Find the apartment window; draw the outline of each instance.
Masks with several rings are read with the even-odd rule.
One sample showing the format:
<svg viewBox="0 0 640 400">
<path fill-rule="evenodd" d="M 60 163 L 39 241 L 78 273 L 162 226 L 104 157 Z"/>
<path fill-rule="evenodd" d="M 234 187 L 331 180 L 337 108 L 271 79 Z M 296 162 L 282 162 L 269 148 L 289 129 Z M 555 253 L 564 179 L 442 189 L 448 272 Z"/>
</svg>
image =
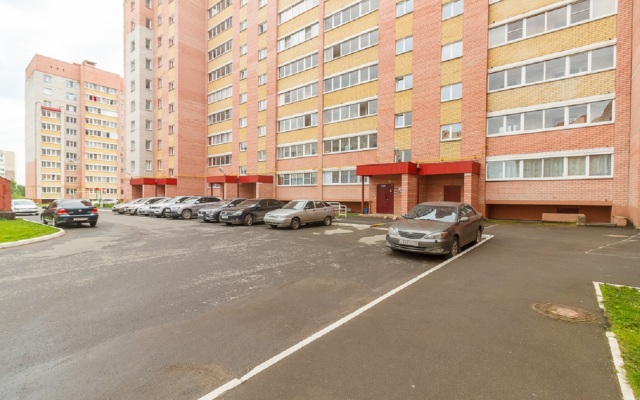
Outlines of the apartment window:
<svg viewBox="0 0 640 400">
<path fill-rule="evenodd" d="M 46 95 L 52 95 L 52 89 L 50 88 L 43 88 L 43 94 Z"/>
<path fill-rule="evenodd" d="M 247 54 L 247 45 L 241 45 L 240 48 L 240 55 L 244 55 Z"/>
<path fill-rule="evenodd" d="M 169 177 L 174 177 L 174 170 L 173 168 L 169 168 Z"/>
<path fill-rule="evenodd" d="M 145 89 L 150 90 L 152 89 L 152 83 L 151 79 L 146 79 L 145 82 Z M 160 78 L 158 82 L 158 87 L 161 87 L 162 82 Z"/>
<path fill-rule="evenodd" d="M 319 32 L 319 23 L 314 23 L 313 25 L 306 27 L 295 32 L 278 40 L 278 51 L 280 52 L 288 49 L 318 36 Z"/>
<path fill-rule="evenodd" d="M 131 52 L 135 51 L 135 40 L 132 40 L 130 43 L 130 50 Z"/>
<path fill-rule="evenodd" d="M 175 132 L 175 126 L 174 124 L 170 124 L 168 127 L 168 133 L 170 134 L 174 134 Z"/>
<path fill-rule="evenodd" d="M 295 143 L 279 146 L 278 145 L 277 152 L 277 159 L 283 159 L 304 157 L 317 156 L 318 144 L 317 142 L 309 142 L 307 143 Z"/>
<path fill-rule="evenodd" d="M 396 114 L 395 117 L 395 128 L 402 128 L 412 126 L 412 112 L 406 112 L 404 113 Z"/>
<path fill-rule="evenodd" d="M 457 16 L 463 14 L 463 0 L 454 0 L 442 5 L 442 20 L 446 20 Z"/>
<path fill-rule="evenodd" d="M 51 83 L 52 81 L 52 76 L 50 75 L 45 75 L 47 74 L 43 75 L 43 79 L 45 83 Z"/>
<path fill-rule="evenodd" d="M 267 56 L 267 49 L 265 48 L 261 49 L 260 49 L 258 53 L 258 59 L 261 60 L 265 59 Z"/>
<path fill-rule="evenodd" d="M 159 109 L 161 109 L 163 106 L 163 101 L 160 97 L 158 100 L 157 98 L 158 108 Z"/>
<path fill-rule="evenodd" d="M 152 60 L 150 59 L 146 59 L 145 62 L 145 68 L 148 70 L 152 70 Z"/>
<path fill-rule="evenodd" d="M 540 106 L 541 109 L 495 116 L 490 114 L 487 120 L 487 136 L 521 133 L 541 130 L 558 129 L 565 129 L 569 127 L 578 127 L 612 122 L 614 113 L 614 101 L 610 99 L 591 102 L 579 99 L 566 106 L 547 108 Z"/>
<path fill-rule="evenodd" d="M 213 156 L 209 156 L 208 159 L 208 166 L 211 167 L 229 165 L 233 164 L 232 163 L 232 155 L 230 154 L 225 154 L 223 155 Z"/>
<path fill-rule="evenodd" d="M 309 55 L 278 67 L 278 75 L 279 79 L 304 71 L 317 66 L 318 62 L 318 53 L 313 54 Z"/>
<path fill-rule="evenodd" d="M 175 88 L 174 85 L 175 85 L 174 81 L 170 81 L 169 84 L 169 91 L 175 90 L 173 89 Z"/>
<path fill-rule="evenodd" d="M 150 111 L 152 110 L 152 100 L 145 100 L 145 110 Z"/>
<path fill-rule="evenodd" d="M 413 12 L 414 8 L 414 1 L 412 0 L 406 0 L 400 2 L 396 4 L 396 17 L 400 17 L 409 13 Z"/>
<path fill-rule="evenodd" d="M 396 78 L 396 92 L 405 90 L 410 89 L 413 87 L 412 74 L 411 74 Z"/>
<path fill-rule="evenodd" d="M 263 111 L 267 109 L 267 100 L 260 100 L 258 103 L 258 111 Z"/>
<path fill-rule="evenodd" d="M 278 133 L 280 133 L 304 128 L 313 127 L 318 125 L 318 112 L 314 112 L 306 114 L 285 118 L 278 120 Z"/>
<path fill-rule="evenodd" d="M 175 66 L 175 61 L 173 58 L 169 60 L 169 69 L 173 69 Z"/>
<path fill-rule="evenodd" d="M 162 46 L 162 36 L 158 36 L 157 39 L 157 46 L 160 47 Z"/>
<path fill-rule="evenodd" d="M 239 71 L 239 79 L 242 80 L 247 79 L 247 74 L 248 76 L 247 69 L 244 69 Z"/>
<path fill-rule="evenodd" d="M 169 113 L 170 113 L 174 112 L 175 108 L 174 110 L 174 103 L 169 103 Z"/>
<path fill-rule="evenodd" d="M 145 25 L 147 29 L 152 29 L 152 22 L 150 18 L 146 18 Z"/>
<path fill-rule="evenodd" d="M 258 86 L 263 85 L 267 83 L 267 74 L 263 74 L 263 75 L 258 76 Z"/>
<path fill-rule="evenodd" d="M 76 81 L 68 80 L 66 82 L 66 86 L 67 88 L 76 89 L 78 88 L 78 83 Z"/>
<path fill-rule="evenodd" d="M 324 84 L 324 92 L 327 93 L 364 83 L 378 79 L 378 65 L 377 64 L 355 70 L 346 72 L 346 73 L 325 79 Z"/>
<path fill-rule="evenodd" d="M 229 40 L 216 47 L 208 51 L 208 57 L 209 61 L 212 61 L 221 56 L 227 53 L 232 50 L 232 39 L 229 39 Z"/>
<path fill-rule="evenodd" d="M 163 66 L 163 59 L 162 57 L 158 57 L 157 61 L 158 67 L 159 68 Z"/>
<path fill-rule="evenodd" d="M 145 40 L 145 48 L 147 49 L 151 49 L 152 47 L 152 40 L 148 38 L 146 39 Z"/>
<path fill-rule="evenodd" d="M 131 80 L 133 81 L 130 81 L 130 91 L 133 92 L 135 91 L 135 80 Z"/>
<path fill-rule="evenodd" d="M 316 172 L 301 172 L 299 173 L 288 173 L 278 174 L 278 186 L 303 186 L 316 185 Z"/>
<path fill-rule="evenodd" d="M 233 142 L 232 141 L 232 134 L 231 130 L 226 132 L 218 133 L 219 134 L 210 135 L 208 138 L 208 145 L 210 146 Z"/>
<path fill-rule="evenodd" d="M 487 181 L 498 180 L 543 180 L 547 179 L 558 180 L 572 179 L 607 178 L 613 177 L 612 164 L 612 149 L 593 149 L 595 150 L 575 151 L 569 153 L 555 152 L 542 155 L 530 154 L 526 158 L 516 157 L 487 157 Z"/>
<path fill-rule="evenodd" d="M 135 111 L 135 101 L 131 101 L 130 104 L 130 111 L 133 111 L 131 112 Z"/>
<path fill-rule="evenodd" d="M 147 8 L 151 8 L 152 6 L 151 4 L 151 0 L 145 0 L 146 6 Z"/>
<path fill-rule="evenodd" d="M 162 118 L 158 118 L 156 124 L 158 130 L 161 130 L 163 127 L 163 122 Z"/>
<path fill-rule="evenodd" d="M 151 131 L 152 129 L 152 121 L 150 120 L 145 120 L 145 128 L 147 131 Z"/>
<path fill-rule="evenodd" d="M 152 141 L 150 140 L 146 140 L 145 143 L 145 150 L 147 151 L 151 151 L 153 150 L 152 145 Z"/>
<path fill-rule="evenodd" d="M 130 124 L 130 131 L 133 132 L 136 130 L 136 125 L 135 121 L 131 121 Z"/>
<path fill-rule="evenodd" d="M 258 137 L 261 137 L 266 136 L 267 129 L 266 129 L 267 127 L 263 125 L 264 126 L 258 126 Z"/>
<path fill-rule="evenodd" d="M 247 175 L 247 167 L 245 166 L 239 166 L 239 175 Z"/>
<path fill-rule="evenodd" d="M 169 157 L 170 156 L 174 156 L 175 154 L 174 147 L 172 146 L 168 148 Z"/>
<path fill-rule="evenodd" d="M 303 0 L 296 3 L 285 9 L 278 14 L 278 24 L 281 24 L 290 20 L 312 8 L 318 5 L 318 0 Z"/>
<path fill-rule="evenodd" d="M 358 51 L 378 44 L 378 29 L 368 32 L 354 38 L 332 45 L 324 50 L 324 57 L 326 63 L 332 60 Z"/>
<path fill-rule="evenodd" d="M 226 87 L 211 93 L 208 96 L 208 104 L 212 104 L 218 101 L 231 97 L 233 91 L 232 86 L 227 86 L 229 87 Z"/>
<path fill-rule="evenodd" d="M 246 128 L 247 126 L 247 117 L 241 117 L 239 120 L 239 127 L 242 128 Z"/>
<path fill-rule="evenodd" d="M 246 91 L 245 93 L 241 93 L 240 96 L 239 100 L 240 104 L 243 104 L 247 102 L 247 98 L 248 98 Z"/>
<path fill-rule="evenodd" d="M 228 109 L 220 111 L 208 115 L 208 124 L 210 125 L 218 123 L 229 120 L 232 118 L 232 111 L 231 109 Z"/>
<path fill-rule="evenodd" d="M 175 18 L 173 15 L 169 17 L 169 24 L 171 25 L 175 23 Z"/>
<path fill-rule="evenodd" d="M 450 85 L 444 86 L 441 89 L 441 101 L 444 102 L 463 98 L 462 97 L 462 83 L 458 83 Z"/>
<path fill-rule="evenodd" d="M 247 20 L 240 21 L 239 28 L 241 32 L 245 30 L 246 30 L 248 25 Z"/>
<path fill-rule="evenodd" d="M 326 124 L 348 120 L 363 117 L 365 117 L 377 114 L 377 98 L 356 103 L 340 106 L 324 110 L 324 123 Z"/>
<path fill-rule="evenodd" d="M 527 65 L 490 73 L 488 79 L 488 83 L 489 91 L 495 91 L 503 89 L 516 87 L 574 75 L 588 73 L 615 67 L 615 45 L 602 48 L 588 51 Z"/>
<path fill-rule="evenodd" d="M 232 17 L 229 17 L 223 21 L 210 29 L 209 28 L 208 34 L 208 38 L 211 39 L 215 37 L 221 33 L 232 27 Z"/>
<path fill-rule="evenodd" d="M 442 46 L 442 61 L 445 61 L 461 57 L 463 54 L 463 50 L 462 41 L 458 41 Z"/>
<path fill-rule="evenodd" d="M 315 82 L 310 84 L 294 89 L 284 92 L 278 95 L 278 104 L 283 105 L 307 99 L 313 97 L 317 96 L 318 84 Z M 266 100 L 265 102 L 265 109 L 266 107 Z"/>
<path fill-rule="evenodd" d="M 257 152 L 258 156 L 258 161 L 261 162 L 266 161 L 266 150 L 261 150 Z"/>
<path fill-rule="evenodd" d="M 461 123 L 454 123 L 456 124 L 441 125 L 441 141 L 446 141 L 457 140 L 461 139 L 461 133 L 462 135 L 461 127 Z"/>
<path fill-rule="evenodd" d="M 328 31 L 337 27 L 345 24 L 378 9 L 378 0 L 363 0 L 351 6 L 341 10 L 325 18 L 325 31 Z"/>
<path fill-rule="evenodd" d="M 396 41 L 396 55 L 402 54 L 413 50 L 413 40 L 412 36 L 411 36 Z"/>
<path fill-rule="evenodd" d="M 145 170 L 148 171 L 152 171 L 152 161 L 148 160 L 146 160 L 145 163 Z"/>
<path fill-rule="evenodd" d="M 52 102 L 48 100 L 44 100 L 43 103 L 44 106 L 48 107 L 52 107 Z"/>
<path fill-rule="evenodd" d="M 323 185 L 349 185 L 362 184 L 362 179 L 364 178 L 364 183 L 367 184 L 369 183 L 369 177 L 363 177 L 357 175 L 355 169 L 343 169 L 337 170 L 325 170 L 323 173 Z"/>
<path fill-rule="evenodd" d="M 157 20 L 157 26 L 161 26 L 163 21 L 162 19 L 162 15 L 158 15 Z"/>
<path fill-rule="evenodd" d="M 258 34 L 261 34 L 266 32 L 267 30 L 267 22 L 263 22 L 258 25 Z"/>
<path fill-rule="evenodd" d="M 160 171 L 163 169 L 162 160 L 157 160 L 157 170 Z"/>
<path fill-rule="evenodd" d="M 489 47 L 496 47 L 514 41 L 538 35 L 586 21 L 595 19 L 612 14 L 616 12 L 616 2 L 608 0 L 583 0 L 562 7 L 519 20 L 514 21 L 498 26 L 494 27 L 489 30 Z"/>
<path fill-rule="evenodd" d="M 357 151 L 369 150 L 377 148 L 377 132 L 369 132 L 367 133 L 361 133 L 344 137 L 337 137 L 329 139 L 325 139 L 323 142 L 323 153 L 327 154 Z"/>
<path fill-rule="evenodd" d="M 66 105 L 66 110 L 69 112 L 75 112 L 73 113 L 77 112 L 77 106 L 73 105 Z"/>
<path fill-rule="evenodd" d="M 219 12 L 232 5 L 232 0 L 220 0 L 211 7 L 209 8 L 208 13 L 209 18 L 210 18 L 218 14 Z"/>
<path fill-rule="evenodd" d="M 76 101 L 77 101 L 78 97 L 77 94 L 73 93 L 71 93 L 67 92 L 65 96 L 67 100 Z"/>
<path fill-rule="evenodd" d="M 212 82 L 222 78 L 232 73 L 232 63 L 228 63 L 228 64 L 222 66 L 210 72 L 209 71 L 208 78 L 209 82 Z"/>
<path fill-rule="evenodd" d="M 174 46 L 175 42 L 175 41 L 174 37 L 170 37 L 172 38 L 169 38 L 169 47 L 170 47 Z"/>
<path fill-rule="evenodd" d="M 243 152 L 247 151 L 247 143 L 246 141 L 244 142 L 240 142 L 239 145 L 239 151 Z"/>
<path fill-rule="evenodd" d="M 133 151 L 131 152 L 135 151 L 135 141 L 131 140 L 133 141 L 130 141 L 130 151 Z"/>
<path fill-rule="evenodd" d="M 267 5 L 267 0 L 259 0 L 258 2 L 259 8 L 261 8 Z"/>
</svg>

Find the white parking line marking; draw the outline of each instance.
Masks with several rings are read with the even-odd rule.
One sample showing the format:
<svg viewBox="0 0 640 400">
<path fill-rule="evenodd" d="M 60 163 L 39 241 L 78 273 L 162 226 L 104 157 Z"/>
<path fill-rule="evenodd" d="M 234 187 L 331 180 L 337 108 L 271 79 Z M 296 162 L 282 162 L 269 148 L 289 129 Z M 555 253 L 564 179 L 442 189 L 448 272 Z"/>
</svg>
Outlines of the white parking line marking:
<svg viewBox="0 0 640 400">
<path fill-rule="evenodd" d="M 640 252 L 625 252 L 613 250 L 608 248 L 615 245 L 626 242 L 635 242 L 640 237 L 640 233 L 635 235 L 627 238 L 616 242 L 593 249 L 587 250 L 585 254 L 617 257 L 630 258 L 640 258 Z M 616 254 L 609 254 L 605 252 L 598 252 L 601 250 L 608 250 Z"/>
<path fill-rule="evenodd" d="M 202 397 L 198 400 L 212 400 L 217 398 L 224 393 L 232 389 L 275 364 L 309 344 L 348 322 L 378 304 L 436 271 L 470 251 L 487 242 L 494 235 L 483 235 L 483 239 L 477 244 L 461 252 L 457 255 L 439 264 L 387 293 L 355 311 L 314 334 L 268 360 L 257 366 L 248 373 L 240 378 L 236 378 L 230 381 Z"/>
</svg>

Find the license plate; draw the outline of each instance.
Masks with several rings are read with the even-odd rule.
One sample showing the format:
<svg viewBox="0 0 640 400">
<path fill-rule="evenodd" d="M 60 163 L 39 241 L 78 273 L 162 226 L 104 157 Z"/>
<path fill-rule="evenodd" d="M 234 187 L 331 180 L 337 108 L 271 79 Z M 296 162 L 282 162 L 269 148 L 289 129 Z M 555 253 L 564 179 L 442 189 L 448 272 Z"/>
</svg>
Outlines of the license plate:
<svg viewBox="0 0 640 400">
<path fill-rule="evenodd" d="M 85 221 L 89 219 L 85 217 L 80 217 L 78 218 L 74 218 L 74 221 Z"/>
<path fill-rule="evenodd" d="M 219 217 L 222 219 L 228 219 L 228 216 L 224 215 Z"/>
<path fill-rule="evenodd" d="M 417 247 L 419 246 L 418 241 L 414 240 L 399 239 L 399 244 L 402 245 L 413 246 Z"/>
</svg>

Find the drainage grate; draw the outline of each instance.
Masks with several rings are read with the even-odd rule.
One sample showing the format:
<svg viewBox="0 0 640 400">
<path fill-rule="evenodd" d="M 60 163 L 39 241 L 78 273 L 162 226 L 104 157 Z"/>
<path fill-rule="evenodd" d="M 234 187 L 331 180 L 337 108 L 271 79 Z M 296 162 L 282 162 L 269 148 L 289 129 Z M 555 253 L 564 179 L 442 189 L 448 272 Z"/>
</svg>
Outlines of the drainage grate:
<svg viewBox="0 0 640 400">
<path fill-rule="evenodd" d="M 592 322 L 597 319 L 596 315 L 585 310 L 575 307 L 549 303 L 536 303 L 532 308 L 536 311 L 544 315 L 560 320 L 572 322 Z"/>
</svg>

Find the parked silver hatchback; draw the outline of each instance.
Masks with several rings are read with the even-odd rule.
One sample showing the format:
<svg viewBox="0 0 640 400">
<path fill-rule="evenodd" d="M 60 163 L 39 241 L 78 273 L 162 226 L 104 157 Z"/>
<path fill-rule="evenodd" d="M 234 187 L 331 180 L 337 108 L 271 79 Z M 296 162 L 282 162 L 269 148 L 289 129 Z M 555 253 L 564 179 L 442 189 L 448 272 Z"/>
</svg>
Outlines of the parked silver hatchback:
<svg viewBox="0 0 640 400">
<path fill-rule="evenodd" d="M 148 216 L 162 217 L 166 217 L 166 214 L 170 209 L 172 205 L 181 203 L 191 198 L 195 198 L 198 196 L 177 196 L 175 197 L 166 199 L 163 201 L 150 205 L 148 212 Z"/>
<path fill-rule="evenodd" d="M 200 196 L 191 198 L 181 203 L 173 204 L 166 213 L 166 216 L 176 219 L 182 217 L 180 218 L 186 219 L 197 218 L 198 212 L 201 208 L 212 205 L 214 203 L 221 201 L 221 198 L 213 196 Z"/>
<path fill-rule="evenodd" d="M 334 207 L 320 200 L 293 200 L 280 209 L 268 212 L 264 218 L 264 223 L 273 227 L 289 227 L 292 229 L 298 229 L 301 225 L 315 223 L 322 223 L 326 226 L 331 225 L 335 212 Z"/>
</svg>

